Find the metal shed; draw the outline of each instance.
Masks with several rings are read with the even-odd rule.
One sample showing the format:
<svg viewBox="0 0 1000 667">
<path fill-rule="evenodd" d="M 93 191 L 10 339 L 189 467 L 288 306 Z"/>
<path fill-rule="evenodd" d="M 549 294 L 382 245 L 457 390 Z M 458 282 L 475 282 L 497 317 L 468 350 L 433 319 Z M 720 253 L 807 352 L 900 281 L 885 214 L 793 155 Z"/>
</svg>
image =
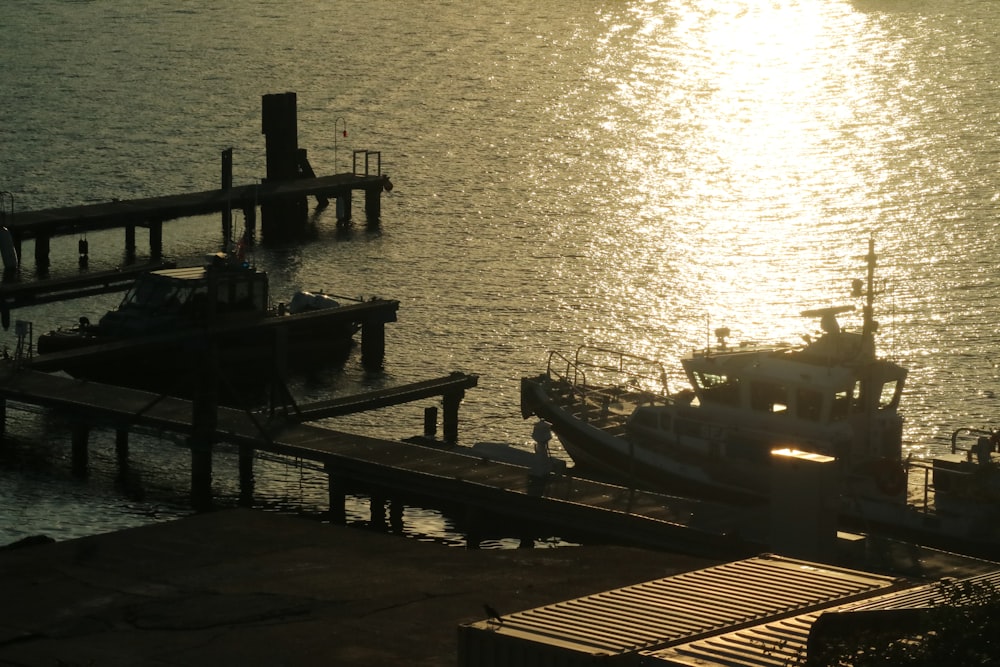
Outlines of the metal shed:
<svg viewBox="0 0 1000 667">
<path fill-rule="evenodd" d="M 833 606 L 902 584 L 899 579 L 767 554 L 503 616 L 501 621 L 489 620 L 458 627 L 458 664 L 462 667 L 496 667 L 505 666 L 574 667 L 578 665 L 639 665 L 640 654 L 732 630 Z"/>
<path fill-rule="evenodd" d="M 772 621 L 710 637 L 703 638 L 663 649 L 644 652 L 640 664 L 647 667 L 779 667 L 803 664 L 810 632 L 815 621 L 825 612 L 907 610 L 933 607 L 940 602 L 940 593 L 937 584 L 923 584 L 902 591 L 898 590 L 795 616 Z M 960 580 L 991 585 L 1000 588 L 1000 571 Z"/>
</svg>

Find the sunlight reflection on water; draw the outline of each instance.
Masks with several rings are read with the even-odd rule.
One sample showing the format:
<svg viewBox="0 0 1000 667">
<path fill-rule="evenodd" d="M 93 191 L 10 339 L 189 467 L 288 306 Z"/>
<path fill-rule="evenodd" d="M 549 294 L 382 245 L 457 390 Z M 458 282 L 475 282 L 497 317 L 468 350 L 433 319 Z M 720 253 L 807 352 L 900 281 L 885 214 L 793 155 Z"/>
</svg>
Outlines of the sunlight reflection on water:
<svg viewBox="0 0 1000 667">
<path fill-rule="evenodd" d="M 548 351 L 594 341 L 663 360 L 677 381 L 677 356 L 710 340 L 713 327 L 730 326 L 737 340 L 798 340 L 817 326 L 797 314 L 807 308 L 850 303 L 850 280 L 862 277 L 869 234 L 879 255 L 881 345 L 912 369 L 904 401 L 905 435 L 923 455 L 956 427 L 995 422 L 998 220 L 998 15 L 988 0 L 945 4 L 888 0 L 751 2 L 689 0 L 585 4 L 567 2 L 467 4 L 442 1 L 401 21 L 389 0 L 318 11 L 308 3 L 221 0 L 217 3 L 68 3 L 37 0 L 9 6 L 0 35 L 6 45 L 0 189 L 15 191 L 21 210 L 216 188 L 219 149 L 235 145 L 235 181 L 253 183 L 264 173 L 258 95 L 289 90 L 298 92 L 300 141 L 318 172 L 345 169 L 350 149 L 378 149 L 397 189 L 383 198 L 381 231 L 340 230 L 329 210 L 316 215 L 317 239 L 300 247 L 261 249 L 255 259 L 271 273 L 276 296 L 301 288 L 400 299 L 400 317 L 388 330 L 386 374 L 367 378 L 352 358 L 342 372 L 295 387 L 310 396 L 435 377 L 457 369 L 481 375 L 462 405 L 462 441 L 504 441 L 528 447 L 530 427 L 518 415 L 518 379 L 541 370 Z M 406 437 L 420 431 L 422 405 L 335 420 L 326 425 L 384 437 Z M 216 216 L 168 224 L 164 235 L 169 254 L 190 259 L 218 245 Z M 118 299 L 104 297 L 24 310 L 39 330 L 98 316 Z M 90 235 L 92 269 L 109 268 L 122 262 L 118 232 Z M 76 271 L 75 238 L 53 241 L 53 274 Z M 212 29 L 218 16 L 227 17 L 227 36 Z M 50 434 L 31 417 L 28 433 Z M 104 509 L 83 510 L 99 526 Z M 346 119 L 350 136 L 339 136 L 338 116 Z"/>
</svg>

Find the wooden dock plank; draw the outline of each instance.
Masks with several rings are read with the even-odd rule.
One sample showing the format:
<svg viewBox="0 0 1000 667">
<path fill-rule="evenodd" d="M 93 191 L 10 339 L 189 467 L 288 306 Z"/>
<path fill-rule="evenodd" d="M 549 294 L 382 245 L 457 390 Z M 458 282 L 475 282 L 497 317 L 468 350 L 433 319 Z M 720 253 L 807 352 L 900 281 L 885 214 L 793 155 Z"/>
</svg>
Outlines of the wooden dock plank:
<svg viewBox="0 0 1000 667">
<path fill-rule="evenodd" d="M 310 421 L 362 411 L 406 403 L 451 392 L 461 391 L 477 386 L 479 377 L 457 372 L 445 377 L 343 397 L 308 403 L 299 405 L 295 414 L 289 415 L 289 420 L 300 421 Z"/>
</svg>

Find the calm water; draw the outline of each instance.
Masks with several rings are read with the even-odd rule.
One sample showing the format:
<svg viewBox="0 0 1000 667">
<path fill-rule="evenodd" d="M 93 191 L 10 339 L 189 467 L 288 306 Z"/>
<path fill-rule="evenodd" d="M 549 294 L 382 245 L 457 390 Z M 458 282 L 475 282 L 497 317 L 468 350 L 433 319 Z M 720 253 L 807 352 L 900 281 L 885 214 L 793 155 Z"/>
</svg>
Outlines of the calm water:
<svg viewBox="0 0 1000 667">
<path fill-rule="evenodd" d="M 13 0 L 0 19 L 0 189 L 14 193 L 16 211 L 216 188 L 220 150 L 233 146 L 236 183 L 252 183 L 264 176 L 260 95 L 297 91 L 300 141 L 319 174 L 347 170 L 352 149 L 378 150 L 397 188 L 383 199 L 383 230 L 336 232 L 332 210 L 315 216 L 316 240 L 298 247 L 261 249 L 255 259 L 273 275 L 275 295 L 301 288 L 400 299 L 399 322 L 389 326 L 385 376 L 366 377 L 353 357 L 343 370 L 300 381 L 294 389 L 303 398 L 440 376 L 455 369 L 481 376 L 462 406 L 462 440 L 528 443 L 531 428 L 518 415 L 518 379 L 542 369 L 549 349 L 599 342 L 671 361 L 725 324 L 738 340 L 795 340 L 818 326 L 796 315 L 805 308 L 848 303 L 850 279 L 863 276 L 868 237 L 874 235 L 880 257 L 882 348 L 912 369 L 906 399 L 906 436 L 917 456 L 942 448 L 951 429 L 997 422 L 998 209 L 1000 205 L 1000 90 L 1000 21 L 992 1 L 674 0 L 587 2 L 388 2 Z M 131 478 L 116 480 L 112 433 L 94 434 L 92 476 L 83 483 L 69 478 L 66 424 L 59 416 L 14 411 L 0 467 L 0 543 L 40 531 L 61 539 L 182 515 L 188 465 L 184 449 L 154 438 L 134 437 Z M 259 495 L 271 507 L 326 505 L 322 479 L 311 471 L 262 462 Z M 423 403 L 334 421 L 329 426 L 395 438 L 421 432 Z M 215 216 L 172 223 L 164 229 L 167 254 L 184 261 L 216 248 L 220 224 Z M 18 312 L 39 331 L 101 313 L 118 300 L 109 296 Z M 121 261 L 121 234 L 90 234 L 91 268 L 109 268 Z M 53 274 L 75 271 L 77 238 L 53 241 Z M 416 532 L 448 537 L 449 521 L 412 509 Z M 231 498 L 231 454 L 216 458 L 218 494 Z"/>
</svg>

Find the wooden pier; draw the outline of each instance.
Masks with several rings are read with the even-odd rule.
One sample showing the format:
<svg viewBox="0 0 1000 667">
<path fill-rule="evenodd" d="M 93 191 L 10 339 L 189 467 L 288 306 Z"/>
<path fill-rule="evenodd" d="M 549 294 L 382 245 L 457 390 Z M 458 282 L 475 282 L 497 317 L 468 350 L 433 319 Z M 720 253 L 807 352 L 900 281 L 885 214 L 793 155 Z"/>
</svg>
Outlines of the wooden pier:
<svg viewBox="0 0 1000 667">
<path fill-rule="evenodd" d="M 125 253 L 134 257 L 136 247 L 135 230 L 142 227 L 149 228 L 151 257 L 159 258 L 163 253 L 162 224 L 167 221 L 221 212 L 227 209 L 242 210 L 249 221 L 255 220 L 257 206 L 310 197 L 341 200 L 340 211 L 349 219 L 351 208 L 350 203 L 352 192 L 359 190 L 365 192 L 365 208 L 368 216 L 377 218 L 380 210 L 379 198 L 388 180 L 386 176 L 345 173 L 326 176 L 241 186 L 198 192 L 64 207 L 33 211 L 19 212 L 5 221 L 20 257 L 22 240 L 35 239 L 35 263 L 40 266 L 48 266 L 50 239 L 57 236 L 82 235 L 92 231 L 125 228 Z"/>
<path fill-rule="evenodd" d="M 758 553 L 763 542 L 749 531 L 760 523 L 736 511 L 561 475 L 533 477 L 529 468 L 484 459 L 463 448 L 445 449 L 346 433 L 301 423 L 305 418 L 329 415 L 336 411 L 365 409 L 437 393 L 444 397 L 445 419 L 457 423 L 457 411 L 466 388 L 476 385 L 473 376 L 458 374 L 405 387 L 383 390 L 368 396 L 301 406 L 295 419 L 219 407 L 209 432 L 193 420 L 194 406 L 190 401 L 112 386 L 54 376 L 8 363 L 0 364 L 0 393 L 5 411 L 9 401 L 52 407 L 75 416 L 72 442 L 74 471 L 83 474 L 87 467 L 89 429 L 100 426 L 116 429 L 119 461 L 128 462 L 128 431 L 141 427 L 182 434 L 191 450 L 192 499 L 197 507 L 210 503 L 213 445 L 223 441 L 239 447 L 241 497 L 252 500 L 255 451 L 312 462 L 328 474 L 331 519 L 343 522 L 345 492 L 359 486 L 371 493 L 373 518 L 384 517 L 386 499 L 418 497 L 464 508 L 469 546 L 477 546 L 484 518 L 499 516 L 529 526 L 547 526 L 562 533 L 585 535 L 603 540 L 706 555 Z"/>
<path fill-rule="evenodd" d="M 298 146 L 296 93 L 283 93 L 262 96 L 262 133 L 266 138 L 266 177 L 261 184 L 234 186 L 232 179 L 233 149 L 222 150 L 220 188 L 205 191 L 22 212 L 14 210 L 14 195 L 5 191 L 0 210 L 0 226 L 8 230 L 17 258 L 22 258 L 22 241 L 33 239 L 35 265 L 44 273 L 49 265 L 50 242 L 53 237 L 71 235 L 82 236 L 93 231 L 123 228 L 125 232 L 125 253 L 128 262 L 134 261 L 136 254 L 136 229 L 142 227 L 149 229 L 150 258 L 157 261 L 163 254 L 163 222 L 221 212 L 222 239 L 233 240 L 232 210 L 242 210 L 248 236 L 253 239 L 256 233 L 258 207 L 261 212 L 263 237 L 282 241 L 299 235 L 307 222 L 307 197 L 315 197 L 320 209 L 335 199 L 338 223 L 349 221 L 352 215 L 352 196 L 355 191 L 364 192 L 365 212 L 369 226 L 377 227 L 381 213 L 381 193 L 394 188 L 388 176 L 382 173 L 381 151 L 353 150 L 352 172 L 317 177 L 304 149 Z M 89 250 L 85 238 L 80 238 L 80 265 L 85 267 Z M 5 274 L 16 268 L 5 264 Z"/>
</svg>

